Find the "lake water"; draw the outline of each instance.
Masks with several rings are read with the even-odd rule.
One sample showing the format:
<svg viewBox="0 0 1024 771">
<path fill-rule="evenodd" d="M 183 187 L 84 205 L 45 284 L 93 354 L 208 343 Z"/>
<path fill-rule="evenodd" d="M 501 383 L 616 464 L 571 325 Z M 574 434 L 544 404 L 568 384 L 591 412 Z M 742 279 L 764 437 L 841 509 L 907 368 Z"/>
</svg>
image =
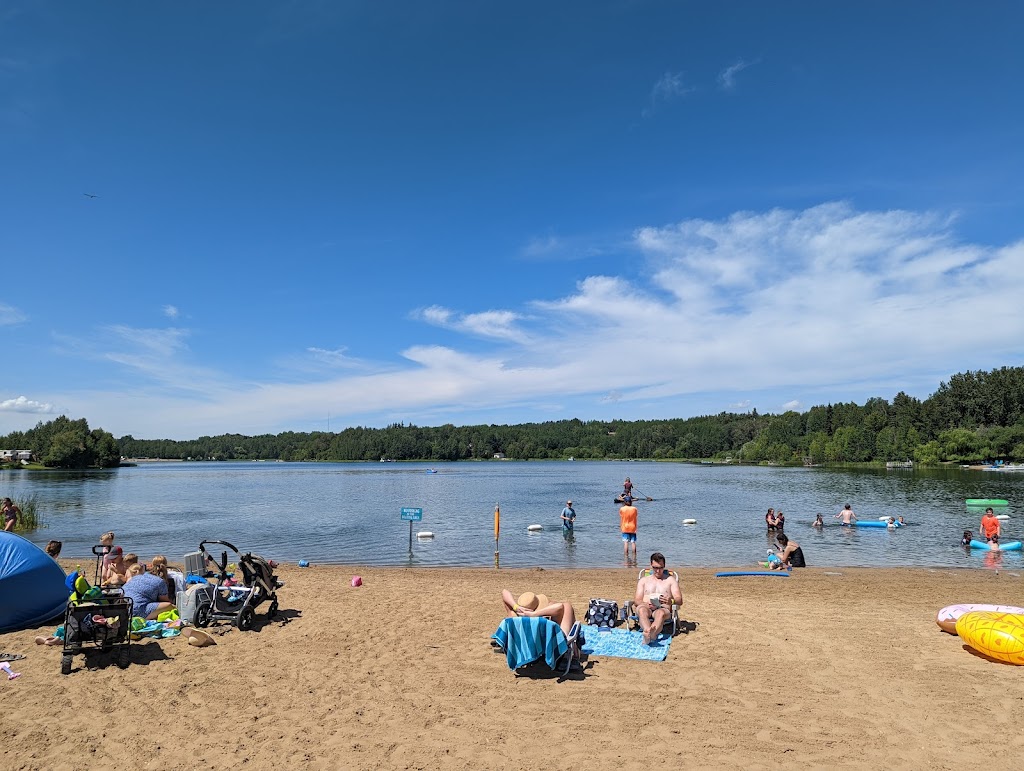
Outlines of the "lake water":
<svg viewBox="0 0 1024 771">
<path fill-rule="evenodd" d="M 102 531 L 115 529 L 118 543 L 144 559 L 163 552 L 175 563 L 204 540 L 226 540 L 245 550 L 283 561 L 377 565 L 490 566 L 494 562 L 493 514 L 496 503 L 501 506 L 501 566 L 604 567 L 624 565 L 615 497 L 628 474 L 636 493 L 656 500 L 639 504 L 638 552 L 642 562 L 654 549 L 665 553 L 673 566 L 753 566 L 769 547 L 762 517 L 769 506 L 786 513 L 786 533 L 802 545 L 810 566 L 889 566 L 1022 567 L 1021 553 L 967 555 L 957 544 L 964 528 L 977 532 L 981 511 L 966 509 L 966 498 L 1008 498 L 1003 541 L 1024 538 L 1024 475 L 964 470 L 864 471 L 637 462 L 469 462 L 433 465 L 410 463 L 321 464 L 287 463 L 167 463 L 91 472 L 0 472 L 0 496 L 36 497 L 45 527 L 29 537 L 42 546 L 50 537 L 64 541 L 63 556 L 87 558 Z M 848 502 L 862 520 L 901 514 L 913 525 L 897 530 L 839 528 L 832 516 Z M 434 540 L 414 540 L 409 554 L 409 524 L 400 520 L 401 507 L 422 507 L 424 517 L 412 529 L 434 532 Z M 572 499 L 578 515 L 574 538 L 563 539 L 559 516 L 566 499 Z M 830 525 L 820 532 L 809 525 L 820 511 Z M 529 524 L 542 524 L 542 532 L 527 532 Z M 698 525 L 682 526 L 683 518 L 696 518 Z"/>
</svg>

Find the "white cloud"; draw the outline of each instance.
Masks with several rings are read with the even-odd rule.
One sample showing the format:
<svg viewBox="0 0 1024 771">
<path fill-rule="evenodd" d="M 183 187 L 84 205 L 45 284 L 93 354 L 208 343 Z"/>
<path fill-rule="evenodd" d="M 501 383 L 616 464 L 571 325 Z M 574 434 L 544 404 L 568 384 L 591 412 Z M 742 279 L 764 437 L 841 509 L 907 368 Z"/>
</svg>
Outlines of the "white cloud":
<svg viewBox="0 0 1024 771">
<path fill-rule="evenodd" d="M 0 303 L 0 326 L 7 325 L 14 325 L 22 323 L 27 320 L 28 317 L 18 309 L 8 304 Z"/>
<path fill-rule="evenodd" d="M 317 361 L 334 366 L 346 365 L 352 360 L 344 354 L 347 348 L 343 347 L 331 350 L 314 347 L 310 347 L 306 349 L 312 356 Z"/>
<path fill-rule="evenodd" d="M 798 400 L 790 400 L 782 405 L 782 412 L 795 411 L 801 411 L 802 403 Z"/>
<path fill-rule="evenodd" d="M 747 62 L 741 59 L 727 67 L 719 73 L 718 80 L 720 87 L 725 90 L 734 90 L 736 83 L 736 75 L 756 62 Z"/>
<path fill-rule="evenodd" d="M 179 310 L 176 306 L 172 305 L 165 305 L 162 310 L 165 316 L 175 320 L 179 315 Z"/>
<path fill-rule="evenodd" d="M 52 404 L 30 400 L 23 396 L 18 396 L 17 398 L 0 401 L 0 411 L 34 414 L 49 414 L 54 412 L 54 408 Z"/>
<path fill-rule="evenodd" d="M 561 298 L 526 303 L 524 308 L 467 313 L 437 304 L 416 312 L 412 317 L 454 333 L 444 344 L 430 343 L 405 347 L 399 360 L 321 376 L 314 382 L 252 382 L 192 364 L 185 331 L 108 327 L 78 351 L 117 362 L 140 378 L 120 392 L 64 393 L 46 396 L 118 435 L 189 437 L 231 431 L 250 433 L 318 425 L 328 410 L 340 424 L 382 425 L 397 420 L 467 422 L 459 417 L 488 415 L 494 423 L 521 415 L 575 415 L 589 420 L 597 409 L 643 417 L 658 409 L 667 415 L 709 414 L 728 401 L 734 411 L 785 409 L 832 400 L 892 395 L 909 382 L 932 389 L 954 372 L 1023 364 L 1019 346 L 1024 330 L 1019 298 L 1024 295 L 1024 241 L 994 246 L 958 241 L 948 217 L 909 211 L 858 211 L 843 203 L 830 203 L 800 211 L 740 212 L 720 220 L 690 220 L 636 229 L 632 246 L 645 262 L 636 275 L 586 277 Z M 303 353 L 344 362 L 346 350 L 302 349 Z"/>
<path fill-rule="evenodd" d="M 666 72 L 652 87 L 648 105 L 642 112 L 642 117 L 649 118 L 653 116 L 660 106 L 677 100 L 684 97 L 696 89 L 685 84 L 682 72 Z"/>
<path fill-rule="evenodd" d="M 446 308 L 439 306 L 432 306 L 422 310 L 418 315 L 421 319 L 435 326 L 450 329 L 477 337 L 522 342 L 526 342 L 526 337 L 516 324 L 523 318 L 520 314 L 505 310 L 495 310 L 466 314 L 457 314 Z"/>
</svg>

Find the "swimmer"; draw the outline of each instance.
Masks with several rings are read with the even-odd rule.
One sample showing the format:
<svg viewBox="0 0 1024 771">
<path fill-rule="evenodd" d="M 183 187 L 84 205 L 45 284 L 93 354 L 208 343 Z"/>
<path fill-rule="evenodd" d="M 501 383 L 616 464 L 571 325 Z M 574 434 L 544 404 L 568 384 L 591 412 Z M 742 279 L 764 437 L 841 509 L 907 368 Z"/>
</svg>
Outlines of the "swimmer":
<svg viewBox="0 0 1024 771">
<path fill-rule="evenodd" d="M 840 524 L 846 527 L 852 527 L 857 518 L 854 512 L 853 512 L 850 504 L 846 504 L 843 510 L 834 516 L 834 518 L 842 520 Z"/>
<path fill-rule="evenodd" d="M 812 524 L 813 527 L 819 528 L 823 528 L 824 526 L 823 518 L 821 513 L 817 513 L 815 521 Z"/>
</svg>

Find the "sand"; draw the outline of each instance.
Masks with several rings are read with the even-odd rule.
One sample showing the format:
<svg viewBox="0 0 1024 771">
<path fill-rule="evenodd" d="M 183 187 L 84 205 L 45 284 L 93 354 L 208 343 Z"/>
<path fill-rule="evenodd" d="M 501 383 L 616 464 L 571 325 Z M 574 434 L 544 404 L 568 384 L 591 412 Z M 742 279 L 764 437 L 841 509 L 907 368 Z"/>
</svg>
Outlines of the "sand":
<svg viewBox="0 0 1024 771">
<path fill-rule="evenodd" d="M 792 578 L 714 578 L 714 570 L 683 569 L 684 618 L 700 623 L 696 631 L 674 639 L 666 662 L 593 657 L 571 679 L 516 677 L 487 643 L 501 618 L 499 589 L 542 591 L 553 599 L 570 599 L 582 614 L 590 597 L 623 598 L 632 594 L 636 570 L 383 569 L 284 565 L 280 617 L 268 621 L 261 606 L 256 631 L 219 634 L 216 646 L 193 648 L 179 638 L 133 644 L 130 667 L 122 671 L 104 654 L 76 657 L 72 675 L 60 675 L 60 649 L 34 645 L 34 636 L 51 632 L 52 626 L 0 635 L 0 650 L 28 654 L 12 666 L 22 678 L 0 682 L 0 768 L 9 769 L 402 768 L 642 768 L 654 756 L 658 765 L 721 768 L 824 766 L 879 768 L 1018 768 L 1024 740 L 1024 669 L 978 657 L 933 623 L 938 608 L 958 601 L 1024 605 L 1024 579 L 1015 571 L 805 569 Z M 353 573 L 363 576 L 362 588 L 349 586 Z"/>
</svg>

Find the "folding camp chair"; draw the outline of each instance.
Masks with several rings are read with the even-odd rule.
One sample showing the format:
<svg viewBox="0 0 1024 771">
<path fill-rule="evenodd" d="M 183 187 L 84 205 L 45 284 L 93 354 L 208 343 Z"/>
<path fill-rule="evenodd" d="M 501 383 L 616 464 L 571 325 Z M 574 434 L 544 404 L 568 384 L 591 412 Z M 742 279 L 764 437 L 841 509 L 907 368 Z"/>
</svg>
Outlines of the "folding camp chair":
<svg viewBox="0 0 1024 771">
<path fill-rule="evenodd" d="M 635 631 L 640 630 L 639 616 L 635 601 L 630 599 L 624 602 L 627 629 Z M 680 629 L 679 612 L 679 605 L 672 603 L 670 617 L 666 620 L 662 629 L 662 634 L 667 633 L 671 636 L 675 636 Z M 652 574 L 651 568 L 644 568 L 638 574 L 638 581 Z M 678 572 L 669 570 L 665 573 L 675 577 L 678 583 L 679 577 Z"/>
<path fill-rule="evenodd" d="M 582 639 L 582 625 L 578 622 L 573 624 L 567 636 L 560 626 L 549 619 L 541 617 L 505 617 L 492 637 L 492 645 L 505 655 L 508 666 L 518 675 L 525 674 L 536 665 L 544 664 L 563 678 L 570 672 L 574 662 L 580 662 Z"/>
</svg>

